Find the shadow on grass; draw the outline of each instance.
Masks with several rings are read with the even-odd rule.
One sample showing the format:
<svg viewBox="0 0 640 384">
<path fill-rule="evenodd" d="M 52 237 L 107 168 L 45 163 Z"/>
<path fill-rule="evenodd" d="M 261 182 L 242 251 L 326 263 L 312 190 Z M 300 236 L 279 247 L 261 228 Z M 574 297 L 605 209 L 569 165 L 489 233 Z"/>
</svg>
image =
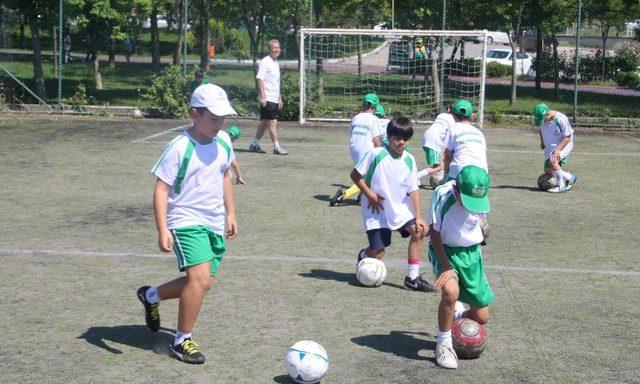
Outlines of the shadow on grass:
<svg viewBox="0 0 640 384">
<path fill-rule="evenodd" d="M 330 270 L 324 269 L 313 269 L 309 272 L 305 273 L 300 273 L 299 276 L 306 277 L 314 278 L 324 280 L 331 280 L 348 283 L 349 285 L 354 286 L 365 289 L 372 289 L 376 287 L 366 287 L 362 285 L 357 281 L 355 273 L 350 273 L 338 272 Z M 405 289 L 402 285 L 386 282 L 385 281 L 382 285 L 400 289 Z"/>
<path fill-rule="evenodd" d="M 158 333 L 154 334 L 144 325 L 121 325 L 112 327 L 104 326 L 91 327 L 85 333 L 78 337 L 87 341 L 87 342 L 114 354 L 122 354 L 122 351 L 107 344 L 107 342 L 127 345 L 146 350 L 150 350 L 158 354 L 167 354 L 168 347 L 174 340 L 173 330 L 162 328 Z"/>
<path fill-rule="evenodd" d="M 536 187 L 525 186 L 517 185 L 497 185 L 495 186 L 491 186 L 491 189 L 509 189 L 526 190 L 534 192 L 539 192 L 540 190 Z"/>
<path fill-rule="evenodd" d="M 355 197 L 346 200 L 335 206 L 335 207 L 344 206 L 351 206 L 358 205 L 357 201 Z M 313 198 L 319 201 L 329 202 L 329 201 L 333 195 L 327 195 L 321 194 L 323 195 L 314 195 Z"/>
<path fill-rule="evenodd" d="M 415 336 L 430 337 L 434 337 L 431 334 L 423 332 L 392 331 L 388 334 L 375 334 L 351 338 L 352 342 L 359 345 L 375 349 L 382 352 L 394 354 L 394 355 L 416 360 L 427 360 L 436 364 L 435 357 L 422 356 L 418 353 L 422 350 L 434 350 L 437 342 L 430 340 L 425 340 Z"/>
<path fill-rule="evenodd" d="M 293 384 L 297 383 L 293 380 L 287 375 L 277 375 L 279 376 L 275 376 L 273 379 L 275 383 L 284 384 Z"/>
</svg>

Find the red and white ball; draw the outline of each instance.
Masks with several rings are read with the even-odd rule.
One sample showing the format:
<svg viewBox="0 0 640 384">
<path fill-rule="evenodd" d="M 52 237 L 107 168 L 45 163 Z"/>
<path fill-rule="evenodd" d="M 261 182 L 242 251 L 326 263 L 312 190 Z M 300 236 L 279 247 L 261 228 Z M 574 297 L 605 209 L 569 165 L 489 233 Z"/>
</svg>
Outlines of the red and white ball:
<svg viewBox="0 0 640 384">
<path fill-rule="evenodd" d="M 454 321 L 452 328 L 453 347 L 458 357 L 465 359 L 471 359 L 479 357 L 485 349 L 487 340 L 487 335 L 484 326 L 469 318 L 461 318 Z"/>
</svg>

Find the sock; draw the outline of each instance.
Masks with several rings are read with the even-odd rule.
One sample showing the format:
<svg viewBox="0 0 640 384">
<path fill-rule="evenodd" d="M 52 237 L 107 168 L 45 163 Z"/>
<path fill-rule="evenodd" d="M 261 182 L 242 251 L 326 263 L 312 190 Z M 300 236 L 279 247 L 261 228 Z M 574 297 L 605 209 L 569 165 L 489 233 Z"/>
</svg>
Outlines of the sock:
<svg viewBox="0 0 640 384">
<path fill-rule="evenodd" d="M 426 169 L 425 169 L 421 170 L 421 171 L 417 173 L 417 176 L 419 180 L 423 178 L 424 177 L 428 176 L 429 174 Z"/>
<path fill-rule="evenodd" d="M 443 344 L 447 345 L 452 346 L 452 339 L 451 330 L 444 332 L 443 332 L 438 329 L 437 336 L 437 343 L 439 344 Z"/>
<path fill-rule="evenodd" d="M 565 171 L 561 169 L 562 170 L 557 171 L 566 181 L 571 180 L 572 176 L 571 173 Z"/>
<path fill-rule="evenodd" d="M 566 185 L 564 176 L 559 172 L 564 172 L 560 170 L 561 171 L 554 171 L 553 174 L 557 181 L 557 184 L 560 189 L 563 189 L 565 186 Z"/>
<path fill-rule="evenodd" d="M 455 304 L 454 321 L 462 317 L 463 314 L 466 310 L 463 305 L 462 302 L 458 301 L 457 300 Z"/>
<path fill-rule="evenodd" d="M 180 344 L 185 340 L 192 337 L 190 336 L 193 335 L 189 332 L 190 333 L 183 333 L 179 331 L 176 331 L 176 333 L 173 346 L 176 346 Z"/>
<path fill-rule="evenodd" d="M 157 286 L 152 286 L 146 291 L 145 296 L 146 300 L 150 303 L 152 304 L 156 304 L 160 302 L 160 298 L 158 297 Z"/>
<path fill-rule="evenodd" d="M 343 200 L 345 200 L 360 192 L 360 190 L 357 185 L 353 184 L 343 193 Z"/>
<path fill-rule="evenodd" d="M 406 276 L 411 280 L 413 280 L 419 276 L 420 259 L 408 259 L 407 271 L 407 275 Z"/>
<path fill-rule="evenodd" d="M 259 139 L 255 138 L 254 138 L 251 143 L 251 145 L 259 145 Z"/>
<path fill-rule="evenodd" d="M 281 147 L 280 146 L 278 141 L 274 141 L 273 144 L 274 149 L 279 148 L 277 147 Z"/>
</svg>

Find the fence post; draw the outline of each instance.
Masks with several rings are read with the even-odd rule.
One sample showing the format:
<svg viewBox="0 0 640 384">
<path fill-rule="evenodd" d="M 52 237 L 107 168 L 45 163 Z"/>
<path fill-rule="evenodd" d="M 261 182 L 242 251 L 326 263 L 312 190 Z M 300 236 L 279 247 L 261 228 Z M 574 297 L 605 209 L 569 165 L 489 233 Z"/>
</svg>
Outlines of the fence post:
<svg viewBox="0 0 640 384">
<path fill-rule="evenodd" d="M 187 71 L 187 42 L 188 20 L 188 0 L 183 0 L 184 4 L 183 9 L 183 35 L 184 33 L 183 40 L 183 72 L 186 77 Z"/>
<path fill-rule="evenodd" d="M 62 110 L 61 98 L 62 88 L 62 73 L 63 55 L 64 51 L 63 46 L 63 36 L 64 32 L 63 27 L 63 0 L 59 0 L 59 22 L 58 45 L 58 52 L 59 56 L 58 63 L 58 87 L 57 91 L 58 105 L 58 109 Z"/>
<path fill-rule="evenodd" d="M 580 50 L 580 42 L 581 20 L 581 16 L 582 0 L 578 0 L 577 24 L 576 29 L 576 43 L 574 60 L 575 60 L 574 90 L 573 115 L 573 123 L 575 124 L 577 121 L 577 114 L 578 92 L 578 78 L 579 74 Z"/>
<path fill-rule="evenodd" d="M 445 63 L 444 54 L 444 35 L 440 37 L 440 104 L 438 113 L 442 112 L 444 105 L 444 72 L 445 74 L 444 67 Z M 443 0 L 442 30 L 444 31 L 446 28 L 446 14 L 447 0 Z"/>
</svg>

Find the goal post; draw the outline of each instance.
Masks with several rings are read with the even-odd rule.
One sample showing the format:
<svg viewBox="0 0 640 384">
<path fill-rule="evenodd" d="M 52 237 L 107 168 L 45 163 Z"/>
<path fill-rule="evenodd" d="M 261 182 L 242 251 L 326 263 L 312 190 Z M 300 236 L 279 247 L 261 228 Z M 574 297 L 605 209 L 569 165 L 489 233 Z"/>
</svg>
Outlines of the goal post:
<svg viewBox="0 0 640 384">
<path fill-rule="evenodd" d="M 475 108 L 475 122 L 482 128 L 484 114 L 486 39 L 487 31 L 387 30 L 302 28 L 299 35 L 300 63 L 300 89 L 299 120 L 301 124 L 308 120 L 347 121 L 361 108 L 362 96 L 368 92 L 376 92 L 389 115 L 403 114 L 416 122 L 430 122 L 449 104 L 460 98 L 468 99 Z"/>
</svg>

